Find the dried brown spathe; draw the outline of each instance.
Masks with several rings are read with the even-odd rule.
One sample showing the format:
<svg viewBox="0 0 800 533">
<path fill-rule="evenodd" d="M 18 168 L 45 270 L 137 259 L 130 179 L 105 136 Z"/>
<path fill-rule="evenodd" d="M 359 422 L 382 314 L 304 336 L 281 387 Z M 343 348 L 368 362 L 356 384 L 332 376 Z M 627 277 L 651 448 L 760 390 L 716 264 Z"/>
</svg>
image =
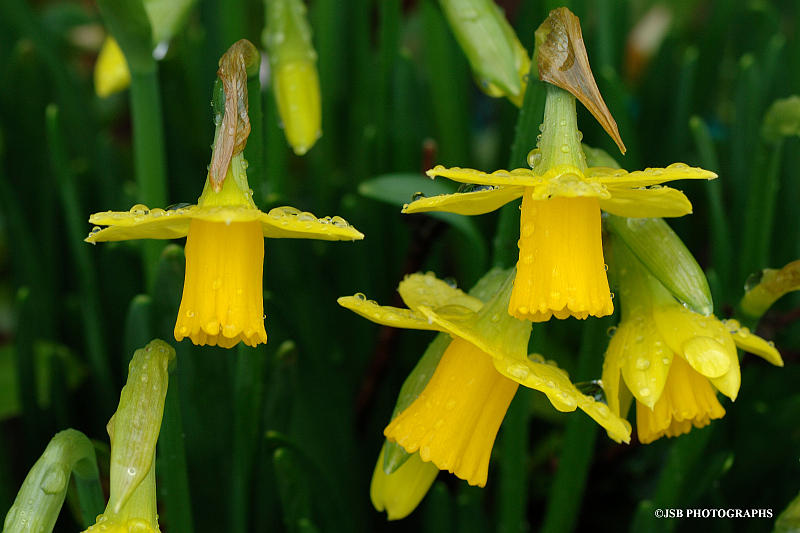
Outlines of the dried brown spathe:
<svg viewBox="0 0 800 533">
<path fill-rule="evenodd" d="M 536 31 L 536 38 L 538 46 L 538 70 L 540 79 L 568 91 L 581 101 L 614 140 L 623 154 L 626 150 L 615 121 L 603 100 L 595 81 L 589 64 L 578 17 L 563 7 L 551 11 L 548 17 Z"/>
<path fill-rule="evenodd" d="M 242 39 L 232 45 L 219 61 L 218 77 L 222 80 L 225 94 L 225 111 L 215 145 L 209 170 L 209 181 L 212 188 L 215 192 L 220 192 L 232 157 L 244 150 L 250 131 L 250 126 L 248 114 L 247 70 L 259 57 L 259 52 L 248 40 Z"/>
</svg>

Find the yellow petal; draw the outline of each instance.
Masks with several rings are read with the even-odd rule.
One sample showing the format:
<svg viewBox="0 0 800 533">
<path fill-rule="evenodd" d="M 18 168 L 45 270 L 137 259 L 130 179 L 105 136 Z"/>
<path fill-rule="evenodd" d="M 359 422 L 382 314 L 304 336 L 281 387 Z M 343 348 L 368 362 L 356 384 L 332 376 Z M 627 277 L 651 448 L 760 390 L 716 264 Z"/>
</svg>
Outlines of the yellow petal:
<svg viewBox="0 0 800 533">
<path fill-rule="evenodd" d="M 483 301 L 468 295 L 459 289 L 452 287 L 446 282 L 437 278 L 431 271 L 424 274 L 420 273 L 412 274 L 405 277 L 398 287 L 398 292 L 411 310 L 419 312 L 419 307 L 424 306 L 436 309 L 447 306 L 461 306 L 470 311 L 476 312 L 483 307 Z"/>
<path fill-rule="evenodd" d="M 487 173 L 473 169 L 455 167 L 451 168 L 446 168 L 441 165 L 438 165 L 425 173 L 430 177 L 441 176 L 459 182 L 483 185 L 504 186 L 532 186 L 542 182 L 543 178 L 535 174 L 534 170 L 528 169 L 498 170 L 491 173 Z"/>
<path fill-rule="evenodd" d="M 418 315 L 414 312 L 408 309 L 404 309 L 388 306 L 380 306 L 376 302 L 366 299 L 365 295 L 359 294 L 349 297 L 341 297 L 337 300 L 340 305 L 376 323 L 393 327 L 410 329 L 429 330 L 442 330 L 439 326 L 431 323 L 422 315 Z"/>
<path fill-rule="evenodd" d="M 741 383 L 741 376 L 738 356 L 735 354 L 730 360 L 731 366 L 727 373 L 719 377 L 708 378 L 711 383 L 716 387 L 718 391 L 732 400 L 735 401 L 737 397 Z"/>
<path fill-rule="evenodd" d="M 700 428 L 709 424 L 711 419 L 720 419 L 726 412 L 717 399 L 714 389 L 707 379 L 694 370 L 679 357 L 674 359 L 663 393 L 652 409 L 637 402 L 637 430 L 641 443 L 649 443 L 665 435 L 669 437 L 678 436 L 689 432 L 692 426 Z"/>
<path fill-rule="evenodd" d="M 692 213 L 692 204 L 681 191 L 667 187 L 649 189 L 612 189 L 611 199 L 600 199 L 600 208 L 604 211 L 619 216 L 631 218 L 645 218 L 678 217 Z"/>
<path fill-rule="evenodd" d="M 384 431 L 385 437 L 401 445 L 410 453 L 418 451 L 422 461 L 431 461 L 440 469 L 449 471 L 472 485 L 485 486 L 491 451 L 497 432 L 518 385 L 497 372 L 491 362 L 481 350 L 462 339 L 454 339 L 444 354 L 431 380 L 415 402 L 392 421 Z"/>
<path fill-rule="evenodd" d="M 463 215 L 478 215 L 493 211 L 523 195 L 524 188 L 509 186 L 472 192 L 441 195 L 419 199 L 404 207 L 402 212 L 407 214 L 420 212 L 435 211 L 451 212 Z"/>
<path fill-rule="evenodd" d="M 621 366 L 622 375 L 628 388 L 637 400 L 651 408 L 661 396 L 673 358 L 673 352 L 666 345 L 657 331 L 653 321 L 645 319 L 638 321 L 634 319 L 621 322 L 609 346 L 610 351 L 612 343 L 618 349 L 622 351 Z"/>
<path fill-rule="evenodd" d="M 618 442 L 629 442 L 631 430 L 630 424 L 613 413 L 606 404 L 597 401 L 592 397 L 582 394 L 570 381 L 567 373 L 550 362 L 545 362 L 541 356 L 534 355 L 537 361 L 526 358 L 522 361 L 509 359 L 503 360 L 492 359 L 497 370 L 506 377 L 529 388 L 541 391 L 546 394 L 553 406 L 560 411 L 565 412 L 575 411 L 576 407 L 580 408 L 599 424 L 607 430 L 609 437 Z"/>
<path fill-rule="evenodd" d="M 187 336 L 197 345 L 217 345 L 227 348 L 235 346 L 240 340 L 251 346 L 268 342 L 264 326 L 262 281 L 263 277 L 264 243 L 259 224 L 255 222 L 225 224 L 197 219 L 192 221 L 185 249 L 186 259 L 186 270 L 183 294 L 174 332 L 176 340 L 180 341 Z"/>
<path fill-rule="evenodd" d="M 295 208 L 289 207 L 274 208 L 268 213 L 257 211 L 259 220 L 261 224 L 264 237 L 271 238 L 305 238 L 323 240 L 358 240 L 363 239 L 364 235 L 339 216 L 319 218 L 308 212 L 301 212 Z"/>
<path fill-rule="evenodd" d="M 731 319 L 723 321 L 728 330 L 732 335 L 736 346 L 746 352 L 752 353 L 761 357 L 776 366 L 783 367 L 784 365 L 782 358 L 772 342 L 768 342 L 757 335 L 750 332 L 749 328 L 745 327 L 741 327 L 737 320 Z"/>
<path fill-rule="evenodd" d="M 339 217 L 318 219 L 313 214 L 288 207 L 273 208 L 268 214 L 246 206 L 221 206 L 199 207 L 195 205 L 170 210 L 150 209 L 140 203 L 127 212 L 102 212 L 91 215 L 89 220 L 91 224 L 110 226 L 103 229 L 94 229 L 85 240 L 90 243 L 138 239 L 172 239 L 186 236 L 192 219 L 226 224 L 259 221 L 263 237 L 274 238 L 309 238 L 323 240 L 354 240 L 363 239 L 364 235 Z"/>
<path fill-rule="evenodd" d="M 587 169 L 586 176 L 598 178 L 600 182 L 609 187 L 619 188 L 642 187 L 682 179 L 713 179 L 719 177 L 715 173 L 696 167 L 690 167 L 682 163 L 674 163 L 665 168 L 648 168 L 643 171 L 628 172 L 624 170 L 604 167 L 595 167 Z"/>
<path fill-rule="evenodd" d="M 738 368 L 738 359 L 735 345 L 731 336 L 722 323 L 712 315 L 707 317 L 692 312 L 678 304 L 666 306 L 658 306 L 654 308 L 653 315 L 659 332 L 671 350 L 685 358 L 695 370 L 708 377 L 718 378 L 727 373 L 733 366 L 734 359 Z M 705 338 L 708 340 L 694 340 L 698 338 Z"/>
<path fill-rule="evenodd" d="M 457 317 L 453 316 L 446 316 L 422 304 L 418 309 L 429 321 L 433 325 L 440 331 L 447 332 L 453 336 L 466 340 L 488 355 L 495 359 L 502 360 L 506 358 L 506 353 L 509 349 L 504 340 L 512 341 L 517 339 L 505 339 L 501 337 L 496 339 L 487 339 L 476 327 L 479 316 L 475 313 L 462 315 Z"/>
<path fill-rule="evenodd" d="M 612 314 L 613 308 L 603 257 L 601 234 L 599 201 L 595 198 L 555 198 L 545 201 L 532 200 L 526 192 L 522 202 L 520 251 L 516 277 L 508 312 L 521 320 L 546 321 L 552 316 L 562 319 L 572 316 L 583 320 L 590 315 L 599 317 Z"/>
<path fill-rule="evenodd" d="M 107 36 L 102 45 L 95 64 L 94 79 L 95 91 L 98 97 L 105 98 L 126 89 L 131 84 L 131 74 L 125 57 L 116 40 L 112 36 Z"/>
<path fill-rule="evenodd" d="M 601 380 L 606 399 L 611 412 L 619 416 L 621 415 L 620 396 L 620 385 L 621 365 L 624 354 L 624 343 L 620 341 L 615 342 L 614 338 L 618 335 L 619 327 L 612 338 L 604 357 Z"/>
<path fill-rule="evenodd" d="M 715 340 L 708 337 L 695 337 L 687 340 L 683 345 L 684 355 L 691 366 L 703 375 L 709 377 L 719 377 L 727 373 L 730 368 L 730 357 L 721 344 Z"/>
<path fill-rule="evenodd" d="M 398 520 L 404 518 L 414 511 L 426 494 L 439 473 L 439 469 L 432 462 L 423 462 L 418 453 L 414 453 L 400 468 L 388 476 L 383 470 L 385 443 L 382 448 L 374 470 L 370 488 L 370 498 L 376 510 L 381 511 L 386 511 L 388 520 Z"/>
</svg>

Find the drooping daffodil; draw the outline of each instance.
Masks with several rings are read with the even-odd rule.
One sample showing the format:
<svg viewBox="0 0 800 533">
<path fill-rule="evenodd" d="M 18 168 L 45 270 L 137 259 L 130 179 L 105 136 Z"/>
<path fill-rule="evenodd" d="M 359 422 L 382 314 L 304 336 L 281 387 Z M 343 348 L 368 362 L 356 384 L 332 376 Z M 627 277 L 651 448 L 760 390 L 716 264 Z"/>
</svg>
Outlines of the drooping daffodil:
<svg viewBox="0 0 800 533">
<path fill-rule="evenodd" d="M 641 443 L 649 443 L 663 436 L 672 437 L 687 433 L 694 427 L 703 427 L 725 415 L 725 410 L 717 399 L 717 391 L 735 401 L 741 381 L 737 347 L 760 356 L 775 365 L 784 366 L 780 354 L 771 344 L 743 328 L 734 320 L 726 321 L 692 312 L 679 302 L 644 266 L 621 239 L 612 236 L 613 265 L 621 296 L 622 319 L 611 340 L 605 358 L 602 380 L 609 407 L 615 414 L 623 416 L 627 413 L 632 395 L 636 400 L 637 432 Z"/>
<path fill-rule="evenodd" d="M 536 353 L 528 357 L 527 347 L 531 329 L 530 322 L 517 320 L 506 313 L 514 276 L 513 269 L 507 275 L 499 291 L 485 303 L 438 279 L 432 273 L 409 275 L 397 288 L 409 309 L 380 306 L 360 294 L 339 299 L 339 304 L 375 322 L 395 327 L 446 332 L 453 337 L 425 388 L 411 405 L 392 419 L 384 432 L 389 441 L 396 441 L 409 453 L 418 452 L 423 462 L 431 461 L 440 469 L 449 471 L 473 485 L 484 486 L 487 479 L 490 454 L 499 427 L 519 384 L 544 392 L 555 408 L 561 411 L 574 411 L 578 406 L 605 428 L 616 441 L 628 441 L 630 425 L 611 413 L 606 405 L 580 392 L 570 381 L 566 372 Z"/>
</svg>

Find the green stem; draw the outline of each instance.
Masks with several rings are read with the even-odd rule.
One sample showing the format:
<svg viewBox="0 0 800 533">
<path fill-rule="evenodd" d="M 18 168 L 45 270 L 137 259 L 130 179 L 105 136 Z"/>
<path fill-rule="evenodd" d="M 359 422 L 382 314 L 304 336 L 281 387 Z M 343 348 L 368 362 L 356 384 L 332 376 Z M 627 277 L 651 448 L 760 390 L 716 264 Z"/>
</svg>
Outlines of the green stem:
<svg viewBox="0 0 800 533">
<path fill-rule="evenodd" d="M 262 345 L 255 350 L 241 343 L 237 346 L 234 392 L 235 412 L 233 446 L 233 485 L 231 493 L 231 531 L 236 533 L 250 531 L 250 497 L 253 484 L 253 471 L 256 447 L 261 434 L 260 423 L 265 388 L 263 378 L 266 359 L 266 348 Z"/>
<path fill-rule="evenodd" d="M 692 472 L 705 449 L 713 432 L 713 426 L 701 429 L 694 429 L 688 434 L 684 435 L 673 444 L 661 473 L 653 500 L 641 502 L 632 522 L 630 532 L 647 531 L 673 531 L 677 523 L 677 519 L 655 518 L 654 509 L 668 509 L 677 508 L 683 503 L 681 497 L 689 491 L 689 482 L 693 479 Z"/>
<path fill-rule="evenodd" d="M 171 532 L 182 533 L 190 533 L 194 532 L 185 447 L 184 445 L 185 433 L 183 426 L 180 402 L 180 388 L 178 379 L 171 379 L 165 401 L 161 430 L 159 438 L 161 483 L 161 492 L 164 497 L 165 510 L 164 519 Z"/>
<path fill-rule="evenodd" d="M 722 185 L 721 180 L 710 180 L 705 187 L 708 195 L 709 219 L 711 230 L 712 267 L 719 277 L 722 294 L 720 294 L 721 300 L 718 304 L 730 302 L 730 293 L 733 274 L 733 257 L 730 230 L 724 207 Z M 703 119 L 697 116 L 693 116 L 689 123 L 700 158 L 701 167 L 718 173 L 720 169 L 716 150 L 707 125 Z"/>
<path fill-rule="evenodd" d="M 157 66 L 154 60 L 151 68 L 131 72 L 131 105 L 133 136 L 133 146 L 136 180 L 139 190 L 138 199 L 149 207 L 165 207 L 167 203 L 166 161 L 164 143 L 164 134 Z M 147 286 L 151 289 L 157 264 L 164 244 L 157 241 L 148 240 L 143 243 L 143 264 Z"/>
<path fill-rule="evenodd" d="M 78 272 L 80 287 L 83 294 L 84 324 L 88 358 L 97 381 L 99 396 L 98 405 L 109 408 L 116 404 L 117 393 L 112 378 L 102 331 L 102 311 L 97 283 L 98 278 L 90 254 L 90 250 L 80 237 L 85 234 L 85 213 L 80 204 L 79 196 L 59 127 L 58 108 L 52 104 L 46 109 L 48 144 L 52 168 L 58 182 L 62 205 L 67 226 L 68 244 L 73 254 Z"/>
<path fill-rule="evenodd" d="M 559 463 L 559 467 L 550 490 L 542 529 L 542 533 L 566 532 L 574 530 L 580 511 L 589 471 L 593 458 L 598 426 L 591 418 L 582 414 L 572 413 L 568 419 L 565 435 L 565 442 Z M 592 320 L 585 323 L 575 379 L 579 381 L 588 380 L 599 373 L 598 357 L 599 353 L 597 339 L 602 338 L 601 332 L 604 321 Z"/>
<path fill-rule="evenodd" d="M 748 197 L 742 254 L 740 265 L 739 281 L 743 282 L 752 273 L 768 267 L 770 246 L 774 221 L 784 141 L 782 137 L 774 143 L 764 146 L 754 172 L 752 173 Z"/>
<path fill-rule="evenodd" d="M 529 412 L 528 408 L 530 400 L 529 392 L 525 387 L 520 387 L 505 416 L 503 427 L 500 486 L 499 491 L 500 496 L 499 521 L 499 529 L 503 531 L 522 531 L 527 530 L 527 520 L 526 516 L 527 500 L 528 471 L 526 467 L 527 453 L 529 446 L 528 432 Z"/>
</svg>

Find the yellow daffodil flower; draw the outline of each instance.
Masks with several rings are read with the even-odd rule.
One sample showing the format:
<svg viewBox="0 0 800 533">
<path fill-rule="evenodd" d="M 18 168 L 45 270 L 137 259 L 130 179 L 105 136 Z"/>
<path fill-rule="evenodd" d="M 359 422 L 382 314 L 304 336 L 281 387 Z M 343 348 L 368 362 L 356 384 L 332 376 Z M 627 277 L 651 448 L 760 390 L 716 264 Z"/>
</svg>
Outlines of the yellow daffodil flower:
<svg viewBox="0 0 800 533">
<path fill-rule="evenodd" d="M 155 450 L 160 430 L 169 378 L 169 367 L 174 362 L 175 350 L 162 340 L 154 340 L 145 347 L 136 351 L 130 363 L 127 384 L 123 387 L 118 408 L 106 427 L 111 441 L 110 488 L 109 501 L 103 514 L 98 515 L 95 525 L 90 526 L 85 532 L 126 533 L 133 531 L 144 533 L 160 533 L 158 523 L 155 475 Z"/>
<path fill-rule="evenodd" d="M 137 205 L 127 212 L 108 212 L 91 215 L 89 222 L 97 225 L 85 241 L 92 243 L 145 238 L 172 239 L 186 236 L 186 270 L 183 295 L 174 332 L 177 341 L 189 336 L 194 344 L 231 348 L 241 341 L 251 346 L 268 341 L 264 325 L 262 280 L 263 276 L 264 238 L 311 238 L 325 240 L 360 240 L 364 236 L 340 217 L 318 217 L 291 207 L 277 207 L 266 213 L 259 210 L 253 201 L 246 174 L 247 163 L 243 154 L 250 128 L 247 112 L 247 65 L 255 63 L 259 53 L 247 40 L 241 40 L 233 45 L 220 61 L 219 75 L 225 87 L 224 116 L 218 117 L 211 163 L 203 192 L 196 205 L 163 209 Z"/>
<path fill-rule="evenodd" d="M 446 332 L 453 337 L 428 384 L 416 400 L 387 426 L 384 433 L 388 440 L 399 443 L 409 453 L 418 452 L 423 462 L 434 462 L 439 469 L 448 470 L 473 485 L 484 486 L 487 479 L 490 453 L 500 424 L 519 384 L 544 392 L 559 411 L 574 411 L 578 406 L 604 427 L 615 440 L 628 442 L 630 427 L 627 422 L 610 413 L 608 407 L 581 393 L 570 381 L 566 372 L 537 354 L 526 355 L 531 326 L 529 322 L 518 321 L 506 313 L 514 276 L 511 270 L 501 290 L 485 304 L 440 280 L 430 273 L 409 275 L 397 288 L 409 309 L 381 306 L 360 294 L 339 299 L 340 304 L 374 322 L 395 327 Z"/>
<path fill-rule="evenodd" d="M 172 239 L 186 237 L 186 272 L 183 295 L 174 333 L 178 342 L 187 336 L 197 345 L 216 345 L 229 348 L 242 341 L 251 346 L 268 341 L 264 326 L 262 279 L 263 275 L 264 238 L 309 238 L 325 240 L 360 240 L 364 236 L 340 217 L 318 218 L 310 213 L 287 207 L 278 207 L 265 214 L 255 206 L 247 183 L 246 162 L 241 153 L 233 157 L 220 193 L 214 192 L 208 181 L 197 205 L 163 209 L 137 205 L 127 212 L 103 212 L 92 215 L 88 221 L 96 226 L 85 241 L 92 243 L 146 238 L 157 239 Z"/>
<path fill-rule="evenodd" d="M 658 184 L 679 179 L 713 179 L 717 174 L 680 163 L 633 172 L 603 167 L 587 168 L 576 120 L 575 96 L 549 84 L 542 133 L 538 147 L 528 156 L 532 169 L 501 170 L 491 173 L 470 169 L 436 167 L 426 173 L 431 177 L 441 176 L 469 185 L 461 192 L 416 200 L 404 207 L 403 212 L 447 211 L 467 215 L 484 214 L 522 197 L 517 277 L 507 312 L 522 320 L 547 321 L 553 316 L 562 319 L 572 316 L 581 319 L 612 314 L 613 306 L 604 265 L 601 236 L 601 210 L 625 217 L 675 217 L 691 213 L 691 204 L 682 192 Z"/>
<path fill-rule="evenodd" d="M 743 328 L 734 320 L 724 321 L 692 312 L 676 301 L 670 292 L 645 268 L 620 239 L 612 237 L 615 271 L 618 277 L 622 301 L 622 319 L 611 340 L 605 358 L 602 379 L 609 406 L 614 414 L 625 416 L 629 406 L 630 397 L 626 391 L 630 391 L 637 403 L 637 430 L 641 443 L 649 443 L 663 436 L 673 437 L 689 432 L 692 426 L 700 428 L 723 416 L 726 412 L 717 399 L 717 391 L 735 401 L 741 381 L 737 347 L 760 356 L 779 367 L 783 365 L 780 355 L 771 344 Z"/>
</svg>

